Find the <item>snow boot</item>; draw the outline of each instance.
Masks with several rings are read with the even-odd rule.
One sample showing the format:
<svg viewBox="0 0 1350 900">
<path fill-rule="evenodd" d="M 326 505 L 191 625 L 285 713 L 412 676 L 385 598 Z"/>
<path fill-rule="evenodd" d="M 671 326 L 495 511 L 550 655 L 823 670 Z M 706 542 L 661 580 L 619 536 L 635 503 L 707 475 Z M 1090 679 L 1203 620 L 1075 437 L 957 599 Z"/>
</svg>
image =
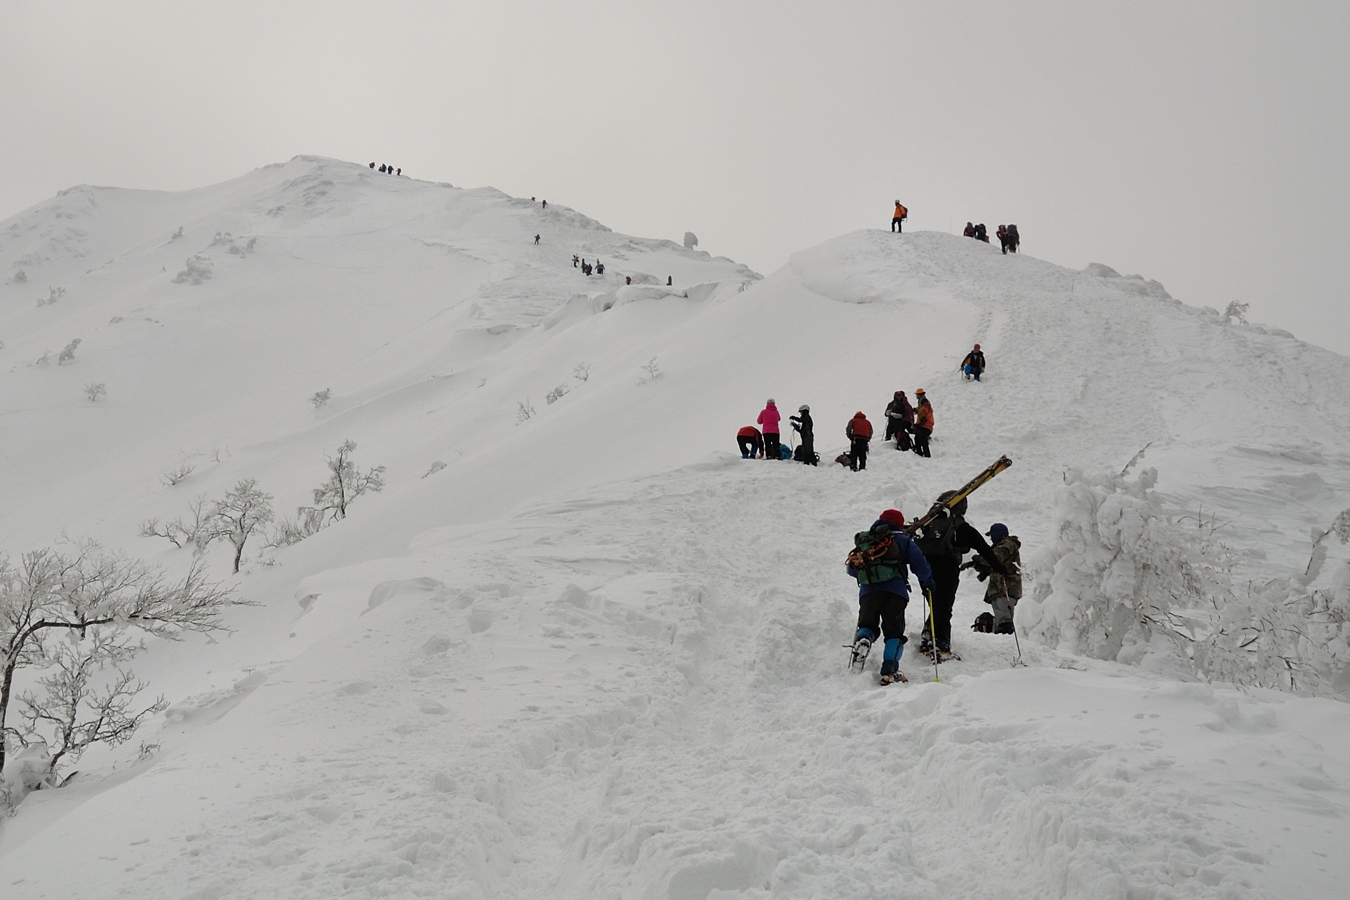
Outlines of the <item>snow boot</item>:
<svg viewBox="0 0 1350 900">
<path fill-rule="evenodd" d="M 887 685 L 896 682 L 907 682 L 907 678 L 898 670 L 898 660 L 893 659 L 883 660 L 879 682 L 880 685 Z"/>
</svg>

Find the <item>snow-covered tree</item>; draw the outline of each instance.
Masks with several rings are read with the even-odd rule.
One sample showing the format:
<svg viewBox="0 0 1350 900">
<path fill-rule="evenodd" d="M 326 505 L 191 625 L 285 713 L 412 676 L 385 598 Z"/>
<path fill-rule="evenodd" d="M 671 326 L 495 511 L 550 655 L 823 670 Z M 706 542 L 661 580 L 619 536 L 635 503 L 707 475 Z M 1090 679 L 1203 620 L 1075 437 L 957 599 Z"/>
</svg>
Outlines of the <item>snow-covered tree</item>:
<svg viewBox="0 0 1350 900">
<path fill-rule="evenodd" d="M 168 581 L 160 571 L 132 557 L 105 551 L 90 541 L 59 550 L 43 549 L 24 554 L 17 566 L 0 560 L 0 770 L 10 744 L 22 747 L 40 739 L 51 749 L 50 769 L 96 742 L 116 743 L 128 738 L 144 717 L 159 708 L 159 701 L 137 707 L 134 698 L 143 686 L 124 666 L 139 648 L 136 633 L 176 638 L 186 631 L 210 632 L 223 629 L 220 620 L 223 607 L 237 602 L 228 589 L 207 581 L 197 561 L 181 581 Z M 38 681 L 36 691 L 25 692 L 19 699 L 17 727 L 8 721 L 16 672 L 23 668 L 48 669 L 49 673 Z"/>
<path fill-rule="evenodd" d="M 339 448 L 336 456 L 326 458 L 330 475 L 328 481 L 314 490 L 314 508 L 331 521 L 345 518 L 348 506 L 357 497 L 368 492 L 381 492 L 384 486 L 384 466 L 378 466 L 363 472 L 358 470 L 352 458 L 356 445 L 352 440 L 346 440 Z"/>
<path fill-rule="evenodd" d="M 1132 478 L 1126 473 L 1092 477 L 1070 470 L 1056 496 L 1056 530 L 1049 549 L 1031 561 L 1031 570 L 1039 574 L 1035 593 L 1020 616 L 1020 624 L 1049 645 L 1093 657 L 1143 666 L 1150 670 L 1350 699 L 1350 560 L 1343 548 L 1334 560 L 1330 550 L 1350 543 L 1350 511 L 1343 512 L 1329 529 L 1315 533 L 1311 558 L 1303 574 L 1260 582 L 1242 582 L 1234 574 L 1236 555 L 1215 537 L 1217 529 L 1198 516 L 1171 517 L 1153 488 L 1158 475 L 1151 468 Z"/>
<path fill-rule="evenodd" d="M 214 502 L 211 512 L 211 539 L 221 538 L 229 541 L 234 546 L 233 572 L 238 573 L 246 543 L 251 536 L 273 519 L 272 496 L 258 489 L 256 479 L 243 479 L 220 500 Z"/>
</svg>

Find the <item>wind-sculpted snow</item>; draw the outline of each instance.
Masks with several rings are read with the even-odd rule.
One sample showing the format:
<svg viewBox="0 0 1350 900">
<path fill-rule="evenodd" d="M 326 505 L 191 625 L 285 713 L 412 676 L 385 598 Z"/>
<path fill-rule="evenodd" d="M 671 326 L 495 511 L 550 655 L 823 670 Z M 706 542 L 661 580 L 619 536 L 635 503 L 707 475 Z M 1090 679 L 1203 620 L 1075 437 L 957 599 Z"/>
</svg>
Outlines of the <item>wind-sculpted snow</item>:
<svg viewBox="0 0 1350 900">
<path fill-rule="evenodd" d="M 1095 266 L 1079 272 L 949 235 L 854 232 L 800 253 L 770 277 L 671 241 L 621 235 L 562 205 L 384 175 L 363 166 L 303 157 L 184 195 L 91 188 L 35 208 L 0 228 L 0 547 L 12 556 L 67 531 L 181 568 L 193 554 L 136 533 L 252 477 L 282 515 L 311 502 L 332 449 L 351 439 L 387 482 L 344 518 L 289 546 L 250 549 L 234 585 L 250 601 L 218 643 L 151 644 L 136 669 L 171 705 L 128 745 L 89 751 L 69 787 L 30 794 L 0 829 L 0 881 L 7 897 L 520 897 L 751 900 L 770 897 L 1211 898 L 1335 896 L 1350 873 L 1343 855 L 1350 794 L 1350 706 L 1290 693 L 1203 683 L 1199 674 L 1312 691 L 1255 677 L 1242 648 L 1177 649 L 1204 640 L 1197 603 L 1219 586 L 1258 585 L 1216 622 L 1245 628 L 1278 585 L 1290 610 L 1330 611 L 1350 597 L 1340 517 L 1350 503 L 1350 361 L 1227 314 L 1183 305 L 1154 282 Z M 953 616 L 958 661 L 934 669 L 915 653 L 922 602 L 911 601 L 905 686 L 845 672 L 857 590 L 842 568 L 853 534 L 890 506 L 914 516 L 1004 452 L 1015 464 L 971 498 L 970 520 L 983 531 L 1000 520 L 1022 539 L 1027 585 L 1019 637 L 970 633 L 985 586 L 967 577 Z M 861 408 L 879 425 L 892 391 L 925 387 L 937 413 L 930 461 L 876 441 L 865 473 L 833 465 L 848 417 Z M 821 467 L 740 460 L 733 438 L 772 395 L 785 413 L 810 403 Z M 1342 692 L 1330 618 L 1305 631 L 1324 696 Z M 962 381 L 956 365 L 976 341 L 991 363 L 982 383 Z M 1156 646 L 1138 623 L 1141 610 L 1185 630 Z M 211 257 L 211 278 L 174 284 L 192 256 Z M 32 364 L 79 337 L 79 354 L 65 366 Z M 1147 481 L 1117 474 L 1146 446 Z M 583 276 L 572 255 L 606 262 L 605 276 Z M 205 560 L 219 575 L 232 561 L 212 547 Z M 93 404 L 81 390 L 105 382 L 108 396 Z"/>
</svg>

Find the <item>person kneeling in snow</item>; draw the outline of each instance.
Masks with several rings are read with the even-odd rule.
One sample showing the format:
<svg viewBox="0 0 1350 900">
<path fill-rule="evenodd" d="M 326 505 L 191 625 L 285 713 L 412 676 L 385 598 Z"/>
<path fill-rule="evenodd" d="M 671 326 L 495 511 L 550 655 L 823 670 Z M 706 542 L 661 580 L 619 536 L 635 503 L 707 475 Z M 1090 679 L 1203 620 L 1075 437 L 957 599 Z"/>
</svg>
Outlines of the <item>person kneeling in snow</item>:
<svg viewBox="0 0 1350 900">
<path fill-rule="evenodd" d="M 860 670 L 873 643 L 884 633 L 885 641 L 881 677 L 882 684 L 906 680 L 898 669 L 906 640 L 904 616 L 909 597 L 908 570 L 912 568 L 923 590 L 930 591 L 933 586 L 931 569 L 926 559 L 909 537 L 902 532 L 905 516 L 897 509 L 884 510 L 869 531 L 855 535 L 855 547 L 846 560 L 847 572 L 859 583 L 859 613 L 853 648 L 854 665 Z"/>
<path fill-rule="evenodd" d="M 985 558 L 976 556 L 967 564 L 976 570 L 978 580 L 989 580 L 984 601 L 992 606 L 994 620 L 993 633 L 1010 634 L 1015 632 L 1013 613 L 1016 603 L 1022 596 L 1022 581 L 1020 567 L 1020 540 L 1011 534 L 1004 523 L 994 523 L 988 532 L 993 553 L 1006 570 L 1004 574 L 996 573 Z"/>
</svg>

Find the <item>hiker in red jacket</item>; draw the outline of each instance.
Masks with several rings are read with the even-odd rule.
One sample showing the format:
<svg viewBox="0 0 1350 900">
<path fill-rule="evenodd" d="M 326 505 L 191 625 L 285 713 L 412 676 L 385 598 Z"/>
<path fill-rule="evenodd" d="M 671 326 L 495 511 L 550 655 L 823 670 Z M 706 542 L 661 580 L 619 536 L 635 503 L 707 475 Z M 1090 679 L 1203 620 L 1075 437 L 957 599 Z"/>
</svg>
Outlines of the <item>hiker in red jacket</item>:
<svg viewBox="0 0 1350 900">
<path fill-rule="evenodd" d="M 855 472 L 865 468 L 869 444 L 873 433 L 872 425 L 863 412 L 858 410 L 846 426 L 846 436 L 850 439 L 849 461 L 851 470 Z"/>
<path fill-rule="evenodd" d="M 753 426 L 745 426 L 738 430 L 737 440 L 743 459 L 752 459 L 763 454 L 764 444 L 760 431 Z"/>
<path fill-rule="evenodd" d="M 757 419 L 763 433 L 764 443 L 764 455 L 766 459 L 780 459 L 780 445 L 779 424 L 781 418 L 773 398 L 769 398 L 766 403 L 766 407 L 762 410 Z"/>
</svg>

